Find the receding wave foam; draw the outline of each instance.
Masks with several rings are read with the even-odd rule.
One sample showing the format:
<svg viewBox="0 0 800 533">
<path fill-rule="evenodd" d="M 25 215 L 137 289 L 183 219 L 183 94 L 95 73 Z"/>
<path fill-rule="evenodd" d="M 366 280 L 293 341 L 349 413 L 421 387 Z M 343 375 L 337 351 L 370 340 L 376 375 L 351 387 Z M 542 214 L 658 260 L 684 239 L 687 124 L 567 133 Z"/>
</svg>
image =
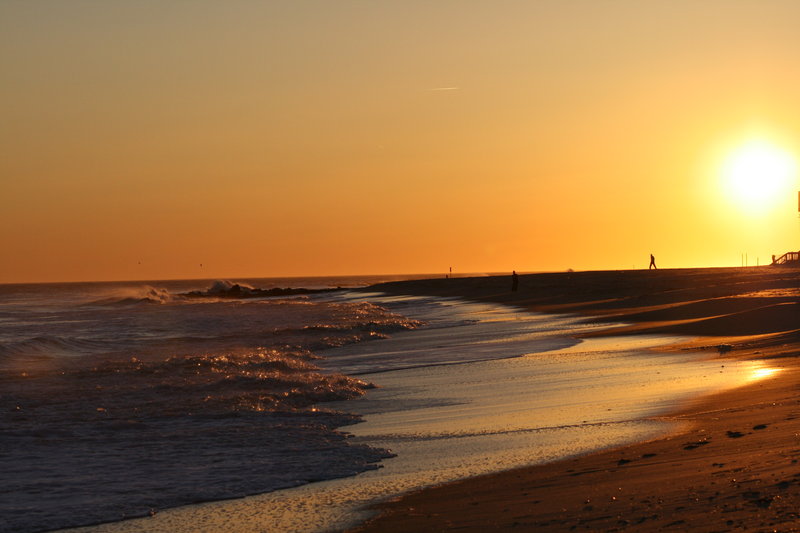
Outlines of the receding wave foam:
<svg viewBox="0 0 800 533">
<path fill-rule="evenodd" d="M 358 304 L 348 304 L 348 310 L 354 313 L 355 320 L 348 323 L 319 323 L 305 326 L 301 328 L 280 328 L 273 331 L 274 335 L 298 335 L 315 340 L 309 345 L 316 350 L 343 346 L 369 340 L 389 338 L 391 334 L 403 331 L 412 330 L 424 326 L 425 322 L 386 312 L 382 307 L 363 302 Z"/>
</svg>

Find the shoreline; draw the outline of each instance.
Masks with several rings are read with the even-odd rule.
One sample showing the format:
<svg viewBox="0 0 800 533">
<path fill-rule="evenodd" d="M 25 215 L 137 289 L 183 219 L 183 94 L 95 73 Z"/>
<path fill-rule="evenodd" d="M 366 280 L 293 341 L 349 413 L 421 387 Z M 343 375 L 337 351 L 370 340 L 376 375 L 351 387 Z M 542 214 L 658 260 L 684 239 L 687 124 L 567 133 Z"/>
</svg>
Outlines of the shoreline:
<svg viewBox="0 0 800 533">
<path fill-rule="evenodd" d="M 447 296 L 509 304 L 533 311 L 571 313 L 630 324 L 588 336 L 653 333 L 689 335 L 695 340 L 656 349 L 662 351 L 719 349 L 719 362 L 762 359 L 780 371 L 752 384 L 690 400 L 669 415 L 657 419 L 679 423 L 680 429 L 658 438 L 555 462 L 471 478 L 411 493 L 374 507 L 381 514 L 350 532 L 474 530 L 620 530 L 653 531 L 667 529 L 708 531 L 741 528 L 757 530 L 799 530 L 800 518 L 796 504 L 800 499 L 800 403 L 796 398 L 800 348 L 797 269 L 753 268 L 596 272 L 522 275 L 518 293 L 510 292 L 511 276 L 418 281 L 384 284 L 369 289 L 393 293 Z"/>
<path fill-rule="evenodd" d="M 698 374 L 691 355 L 667 356 L 662 362 L 664 372 L 655 372 L 653 355 L 637 357 L 630 353 L 639 348 L 683 339 L 675 336 L 621 337 L 611 341 L 565 342 L 561 335 L 605 328 L 568 317 L 535 316 L 503 305 L 448 301 L 428 309 L 436 318 L 445 308 L 446 322 L 461 323 L 464 318 L 484 316 L 473 325 L 461 324 L 457 331 L 449 327 L 431 327 L 423 337 L 413 332 L 383 340 L 382 349 L 393 355 L 392 360 L 404 361 L 404 349 L 437 360 L 449 344 L 460 353 L 467 339 L 485 337 L 488 323 L 519 344 L 504 342 L 496 344 L 499 357 L 488 357 L 485 347 L 478 359 L 458 366 L 421 364 L 381 373 L 380 387 L 365 398 L 330 404 L 326 407 L 368 415 L 364 423 L 346 427 L 354 443 L 395 450 L 398 456 L 375 471 L 237 499 L 216 501 L 154 511 L 150 517 L 135 518 L 63 531 L 124 532 L 149 531 L 261 531 L 263 523 L 284 531 L 337 531 L 355 527 L 372 517 L 370 505 L 430 486 L 629 443 L 665 433 L 661 422 L 644 421 L 646 412 L 665 412 L 659 404 L 673 405 L 697 386 Z M 559 393 L 564 388 L 542 376 L 558 376 L 568 370 L 573 373 L 572 383 L 579 379 L 604 399 L 600 402 Z M 376 351 L 368 344 L 356 344 L 329 358 L 357 362 L 362 354 Z M 581 348 L 574 355 L 590 364 L 563 361 L 580 344 Z M 745 380 L 750 368 L 729 370 Z M 555 354 L 543 373 L 540 359 Z M 667 401 L 663 389 L 652 384 L 658 380 L 671 391 Z M 643 386 L 634 399 L 625 388 Z M 600 365 L 587 353 L 605 354 Z M 469 414 L 461 415 L 458 405 L 470 404 Z M 528 357 L 524 354 L 538 353 L 543 343 L 549 346 L 538 356 Z M 414 439 L 413 435 L 430 435 L 432 439 Z M 631 364 L 638 370 L 632 373 L 625 369 Z M 538 404 L 536 416 L 528 407 Z M 380 407 L 391 403 L 389 411 Z"/>
</svg>

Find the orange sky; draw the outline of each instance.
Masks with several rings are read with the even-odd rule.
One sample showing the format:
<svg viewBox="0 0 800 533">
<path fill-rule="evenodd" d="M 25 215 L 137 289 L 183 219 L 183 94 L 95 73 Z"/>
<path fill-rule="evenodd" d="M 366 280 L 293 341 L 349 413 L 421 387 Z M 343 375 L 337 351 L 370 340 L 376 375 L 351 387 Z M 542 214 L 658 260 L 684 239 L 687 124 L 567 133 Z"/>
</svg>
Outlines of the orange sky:
<svg viewBox="0 0 800 533">
<path fill-rule="evenodd" d="M 743 252 L 752 264 L 800 247 L 796 175 L 780 198 L 759 212 L 728 200 L 719 170 L 725 157 L 749 139 L 760 138 L 800 156 L 800 42 L 798 2 L 756 1 L 553 1 L 243 2 L 96 1 L 0 3 L 0 282 L 436 272 L 526 271 L 646 267 L 652 251 L 661 267 L 740 265 Z"/>
</svg>

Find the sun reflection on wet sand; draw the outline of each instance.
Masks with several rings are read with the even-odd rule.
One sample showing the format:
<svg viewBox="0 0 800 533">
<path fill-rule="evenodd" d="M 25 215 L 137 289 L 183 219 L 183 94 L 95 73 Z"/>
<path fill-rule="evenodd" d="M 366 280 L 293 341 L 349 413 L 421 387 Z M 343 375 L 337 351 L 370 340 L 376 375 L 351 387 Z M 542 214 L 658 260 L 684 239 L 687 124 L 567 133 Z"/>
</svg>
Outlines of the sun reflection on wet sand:
<svg viewBox="0 0 800 533">
<path fill-rule="evenodd" d="M 748 382 L 757 381 L 768 378 L 772 377 L 783 369 L 776 368 L 770 368 L 765 366 L 764 363 L 759 361 L 753 364 L 757 366 L 751 372 L 747 380 Z"/>
</svg>

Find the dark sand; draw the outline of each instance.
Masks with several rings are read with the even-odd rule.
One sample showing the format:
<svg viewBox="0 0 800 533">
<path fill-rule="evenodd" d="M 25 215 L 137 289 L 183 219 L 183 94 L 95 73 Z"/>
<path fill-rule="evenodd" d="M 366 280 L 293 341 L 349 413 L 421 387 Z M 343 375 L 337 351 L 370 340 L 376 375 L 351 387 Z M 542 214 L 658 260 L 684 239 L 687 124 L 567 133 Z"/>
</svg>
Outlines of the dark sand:
<svg viewBox="0 0 800 533">
<path fill-rule="evenodd" d="M 603 334 L 676 333 L 698 337 L 693 341 L 670 349 L 708 351 L 723 364 L 729 359 L 761 359 L 780 371 L 750 386 L 695 400 L 664 419 L 682 422 L 680 430 L 664 438 L 558 462 L 474 478 L 410 494 L 380 507 L 381 515 L 357 531 L 384 532 L 513 530 L 518 531 L 732 531 L 800 531 L 800 334 L 800 271 L 786 267 L 756 268 L 589 272 L 521 275 L 518 293 L 512 293 L 510 276 L 409 281 L 379 285 L 378 290 L 392 293 L 449 296 L 508 304 L 550 313 L 573 313 L 634 324 L 609 330 Z"/>
</svg>

